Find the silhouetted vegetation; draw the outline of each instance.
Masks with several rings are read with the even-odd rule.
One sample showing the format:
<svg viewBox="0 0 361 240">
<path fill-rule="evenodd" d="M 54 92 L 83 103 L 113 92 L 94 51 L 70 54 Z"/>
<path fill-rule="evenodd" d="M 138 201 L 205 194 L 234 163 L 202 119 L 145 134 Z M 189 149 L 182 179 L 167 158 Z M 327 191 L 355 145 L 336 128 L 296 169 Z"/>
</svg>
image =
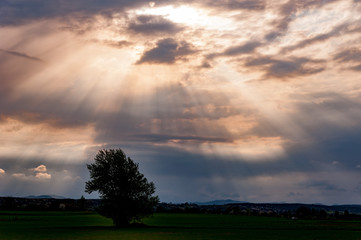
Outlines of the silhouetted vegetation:
<svg viewBox="0 0 361 240">
<path fill-rule="evenodd" d="M 158 197 L 153 195 L 155 192 L 155 187 L 153 182 L 148 182 L 144 175 L 139 172 L 138 164 L 134 162 L 131 158 L 127 157 L 121 149 L 112 149 L 108 150 L 103 150 L 99 151 L 95 158 L 95 163 L 87 165 L 90 173 L 91 180 L 86 183 L 86 192 L 90 193 L 97 190 L 100 194 L 101 200 L 101 204 L 99 209 L 99 213 L 107 217 L 111 218 L 116 226 L 119 227 L 127 225 L 132 221 L 136 221 L 153 213 L 154 210 L 159 201 Z"/>
<path fill-rule="evenodd" d="M 320 220 L 361 220 L 361 205 L 337 205 L 333 206 L 309 204 L 263 204 L 247 203 L 216 205 L 199 205 L 191 203 L 174 204 L 170 203 L 159 203 L 154 211 L 157 213 L 171 213 L 194 214 L 208 214 L 231 215 L 254 216 L 261 216 L 285 218 L 291 219 Z M 0 197 L 0 210 L 8 210 L 51 211 L 90 211 L 99 210 L 101 200 L 97 199 L 89 199 L 81 198 L 77 200 L 73 199 L 32 199 L 22 198 Z"/>
<path fill-rule="evenodd" d="M 293 219 L 326 220 L 326 219 L 345 220 L 361 220 L 361 205 L 348 205 L 332 206 L 308 204 L 271 204 L 263 203 L 265 204 L 245 203 L 217 205 L 200 205 L 188 203 L 179 204 L 165 203 L 160 203 L 157 209 L 157 213 L 192 213 L 215 214 L 241 215 L 246 216 L 258 216 L 277 217 Z M 352 209 L 354 213 L 350 213 L 348 209 Z"/>
<path fill-rule="evenodd" d="M 74 211 L 95 210 L 100 204 L 99 200 L 93 199 L 88 199 L 82 198 L 78 200 L 72 199 L 65 199 L 43 198 L 24 198 L 4 197 L 0 197 L 0 210 L 9 211 L 17 210 L 32 211 Z"/>
</svg>

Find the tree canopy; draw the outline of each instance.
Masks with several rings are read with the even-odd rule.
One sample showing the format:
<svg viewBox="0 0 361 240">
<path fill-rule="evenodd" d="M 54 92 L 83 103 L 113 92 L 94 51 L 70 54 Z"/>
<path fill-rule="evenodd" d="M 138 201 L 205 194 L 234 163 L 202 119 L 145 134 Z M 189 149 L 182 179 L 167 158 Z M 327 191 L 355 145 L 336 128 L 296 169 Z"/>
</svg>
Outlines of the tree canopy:
<svg viewBox="0 0 361 240">
<path fill-rule="evenodd" d="M 113 219 L 114 224 L 118 227 L 126 225 L 135 220 L 139 220 L 143 217 L 152 214 L 153 210 L 159 201 L 158 196 L 152 196 L 155 192 L 155 187 L 153 182 L 149 182 L 142 173 L 139 172 L 139 166 L 120 149 L 111 149 L 109 150 L 100 150 L 95 157 L 95 163 L 87 164 L 87 167 L 90 173 L 90 180 L 86 182 L 86 192 L 90 193 L 94 191 L 98 191 L 101 199 L 100 214 Z"/>
</svg>

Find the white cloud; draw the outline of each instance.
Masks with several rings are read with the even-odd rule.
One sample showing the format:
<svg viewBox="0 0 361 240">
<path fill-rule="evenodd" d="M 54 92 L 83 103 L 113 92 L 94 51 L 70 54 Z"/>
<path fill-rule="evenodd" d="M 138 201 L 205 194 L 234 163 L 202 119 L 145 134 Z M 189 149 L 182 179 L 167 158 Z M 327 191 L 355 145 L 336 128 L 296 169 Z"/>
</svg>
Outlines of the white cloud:
<svg viewBox="0 0 361 240">
<path fill-rule="evenodd" d="M 18 179 L 23 180 L 31 181 L 38 180 L 47 180 L 52 178 L 51 174 L 46 173 L 42 172 L 38 172 L 34 175 L 27 175 L 23 173 L 13 173 L 12 176 Z"/>
<path fill-rule="evenodd" d="M 23 173 L 13 173 L 12 176 L 16 178 L 22 179 L 26 179 L 28 177 Z"/>
<path fill-rule="evenodd" d="M 67 174 L 64 178 L 64 180 L 75 181 L 77 181 L 81 179 L 81 177 L 79 176 L 75 176 L 75 177 L 68 175 Z"/>
<path fill-rule="evenodd" d="M 35 178 L 43 180 L 44 179 L 51 179 L 51 174 L 45 173 L 36 173 Z"/>
<path fill-rule="evenodd" d="M 46 172 L 47 170 L 46 166 L 44 165 L 39 165 L 39 166 L 33 169 L 30 170 L 33 170 L 35 172 Z"/>
</svg>

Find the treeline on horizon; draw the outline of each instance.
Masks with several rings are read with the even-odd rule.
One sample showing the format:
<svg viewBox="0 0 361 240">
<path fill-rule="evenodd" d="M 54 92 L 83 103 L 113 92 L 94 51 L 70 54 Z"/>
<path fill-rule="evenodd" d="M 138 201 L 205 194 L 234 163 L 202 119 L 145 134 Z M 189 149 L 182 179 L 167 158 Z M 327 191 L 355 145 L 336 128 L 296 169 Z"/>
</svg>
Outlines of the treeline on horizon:
<svg viewBox="0 0 361 240">
<path fill-rule="evenodd" d="M 164 213 L 188 213 L 221 214 L 253 216 L 279 217 L 293 219 L 315 219 L 324 220 L 328 219 L 351 220 L 361 220 L 361 205 L 350 207 L 356 212 L 350 212 L 351 210 L 347 210 L 345 206 L 329 206 L 310 204 L 270 204 L 266 203 L 262 204 L 250 203 L 234 203 L 222 205 L 201 205 L 185 203 L 181 204 L 174 204 L 160 203 L 157 208 L 157 212 Z"/>
<path fill-rule="evenodd" d="M 163 203 L 159 203 L 157 207 L 154 209 L 154 213 L 182 213 L 211 214 L 221 214 L 251 216 L 258 216 L 279 217 L 293 219 L 315 219 L 324 220 L 328 219 L 351 220 L 361 220 L 361 205 L 352 205 L 330 206 L 310 204 L 266 204 L 244 203 L 236 203 L 220 205 L 200 205 L 188 203 L 179 204 Z M 86 199 L 82 197 L 78 199 L 31 198 L 0 197 L 0 211 L 97 211 L 101 203 L 100 199 Z"/>
</svg>

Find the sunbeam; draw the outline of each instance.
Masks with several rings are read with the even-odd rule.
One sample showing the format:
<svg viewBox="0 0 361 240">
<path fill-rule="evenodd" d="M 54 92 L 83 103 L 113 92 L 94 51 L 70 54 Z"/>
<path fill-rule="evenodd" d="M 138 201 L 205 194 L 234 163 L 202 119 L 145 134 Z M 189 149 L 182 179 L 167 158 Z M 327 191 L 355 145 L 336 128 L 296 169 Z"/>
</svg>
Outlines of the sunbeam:
<svg viewBox="0 0 361 240">
<path fill-rule="evenodd" d="M 0 3 L 0 191 L 0 195 L 21 196 L 42 190 L 77 198 L 84 193 L 84 183 L 88 178 L 86 167 L 100 148 L 124 148 L 159 186 L 160 198 L 169 201 L 205 201 L 237 195 L 237 200 L 256 201 L 319 201 L 325 203 L 353 203 L 361 200 L 359 181 L 351 183 L 360 171 L 361 85 L 359 78 L 361 68 L 360 47 L 360 0 L 307 1 L 198 1 L 112 1 L 85 3 L 81 0 L 75 0 L 71 3 L 60 1 L 29 0 Z M 43 172 L 33 170 L 42 165 L 48 170 Z"/>
</svg>

